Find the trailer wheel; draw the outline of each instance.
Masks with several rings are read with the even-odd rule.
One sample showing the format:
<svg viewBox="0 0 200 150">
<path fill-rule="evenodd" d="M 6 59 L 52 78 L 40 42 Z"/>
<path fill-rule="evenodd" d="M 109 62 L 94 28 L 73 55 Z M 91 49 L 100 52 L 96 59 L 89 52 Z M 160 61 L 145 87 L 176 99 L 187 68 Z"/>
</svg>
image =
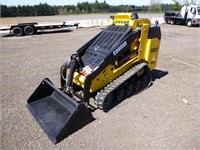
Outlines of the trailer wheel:
<svg viewBox="0 0 200 150">
<path fill-rule="evenodd" d="M 18 27 L 14 27 L 13 30 L 13 34 L 16 36 L 22 36 L 24 34 L 22 28 Z"/>
<path fill-rule="evenodd" d="M 24 33 L 27 35 L 32 35 L 36 32 L 35 31 L 34 27 L 30 26 L 26 26 L 24 29 Z"/>
<path fill-rule="evenodd" d="M 187 21 L 187 26 L 190 27 L 192 26 L 192 21 L 190 20 Z"/>
</svg>

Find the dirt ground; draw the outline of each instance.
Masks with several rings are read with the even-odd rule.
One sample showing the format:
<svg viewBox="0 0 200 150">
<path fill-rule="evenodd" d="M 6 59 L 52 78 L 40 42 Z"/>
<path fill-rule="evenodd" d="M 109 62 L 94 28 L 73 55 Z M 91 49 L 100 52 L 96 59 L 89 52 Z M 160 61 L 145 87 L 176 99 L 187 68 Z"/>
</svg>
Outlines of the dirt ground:
<svg viewBox="0 0 200 150">
<path fill-rule="evenodd" d="M 1 122 L 0 130 L 1 138 L 1 150 L 9 150 L 13 149 L 20 150 L 47 150 L 60 149 L 79 150 L 107 149 L 114 150 L 118 149 L 143 150 L 147 150 L 151 149 L 156 150 L 164 149 L 183 150 L 196 150 L 200 149 L 200 69 L 200 28 L 191 28 L 184 26 L 177 26 L 161 24 L 162 38 L 157 68 L 152 72 L 153 76 L 152 86 L 144 91 L 125 100 L 107 113 L 97 110 L 92 113 L 96 120 L 76 132 L 54 146 L 26 108 L 27 100 L 43 79 L 47 77 L 59 88 L 59 71 L 61 66 L 68 57 L 95 35 L 101 31 L 97 28 L 92 28 L 73 30 L 65 30 L 58 32 L 42 32 L 33 36 L 18 37 L 1 35 L 0 44 L 1 63 L 0 64 L 1 76 L 0 80 L 1 90 L 0 94 L 1 98 L 0 102 Z"/>
</svg>

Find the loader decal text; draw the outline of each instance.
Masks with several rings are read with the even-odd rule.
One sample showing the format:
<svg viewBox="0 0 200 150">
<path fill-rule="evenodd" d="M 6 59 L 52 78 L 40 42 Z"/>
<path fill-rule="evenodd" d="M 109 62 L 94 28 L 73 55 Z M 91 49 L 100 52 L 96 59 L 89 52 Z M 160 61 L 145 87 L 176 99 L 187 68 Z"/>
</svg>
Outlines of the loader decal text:
<svg viewBox="0 0 200 150">
<path fill-rule="evenodd" d="M 120 21 L 114 21 L 114 24 L 129 24 L 129 21 L 125 21 L 121 20 L 122 21 L 118 20 Z"/>
<path fill-rule="evenodd" d="M 113 51 L 113 55 L 116 56 L 127 44 L 127 42 L 125 40 L 120 46 Z"/>
</svg>

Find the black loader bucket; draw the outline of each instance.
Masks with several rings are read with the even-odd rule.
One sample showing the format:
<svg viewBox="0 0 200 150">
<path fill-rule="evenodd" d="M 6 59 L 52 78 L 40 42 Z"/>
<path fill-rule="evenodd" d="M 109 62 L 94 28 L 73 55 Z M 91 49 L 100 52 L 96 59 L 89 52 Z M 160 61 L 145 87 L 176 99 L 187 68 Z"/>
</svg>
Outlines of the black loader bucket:
<svg viewBox="0 0 200 150">
<path fill-rule="evenodd" d="M 44 79 L 35 91 L 28 100 L 27 102 L 28 102 L 27 106 L 29 110 L 37 121 L 38 123 L 54 144 L 55 144 L 62 140 L 66 137 L 89 123 L 94 120 L 94 119 L 90 111 L 86 107 L 83 103 L 78 103 L 75 101 L 70 97 L 54 86 L 49 79 Z"/>
</svg>

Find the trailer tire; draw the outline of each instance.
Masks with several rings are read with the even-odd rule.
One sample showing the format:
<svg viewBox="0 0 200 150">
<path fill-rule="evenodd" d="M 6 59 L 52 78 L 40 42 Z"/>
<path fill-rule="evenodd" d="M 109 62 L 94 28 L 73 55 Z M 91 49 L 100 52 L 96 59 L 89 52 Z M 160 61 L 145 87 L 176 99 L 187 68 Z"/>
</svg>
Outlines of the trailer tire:
<svg viewBox="0 0 200 150">
<path fill-rule="evenodd" d="M 14 27 L 13 30 L 13 34 L 16 36 L 22 36 L 24 33 L 22 28 L 20 27 Z"/>
<path fill-rule="evenodd" d="M 26 35 L 31 35 L 35 34 L 35 30 L 33 26 L 26 26 L 25 25 L 24 32 Z"/>
<path fill-rule="evenodd" d="M 190 20 L 187 21 L 187 26 L 190 27 L 192 27 L 192 21 Z"/>
</svg>

